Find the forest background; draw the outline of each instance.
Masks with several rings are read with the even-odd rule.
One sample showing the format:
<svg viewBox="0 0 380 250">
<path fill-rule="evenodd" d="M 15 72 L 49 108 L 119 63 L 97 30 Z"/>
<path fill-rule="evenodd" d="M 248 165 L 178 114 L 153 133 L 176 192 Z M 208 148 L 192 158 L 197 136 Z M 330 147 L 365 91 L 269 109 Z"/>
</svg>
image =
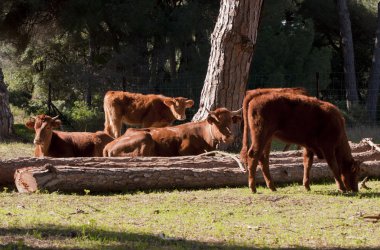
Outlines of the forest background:
<svg viewBox="0 0 380 250">
<path fill-rule="evenodd" d="M 104 114 L 102 108 L 104 93 L 109 90 L 122 90 L 145 93 L 158 93 L 170 96 L 182 96 L 194 99 L 196 104 L 189 112 L 189 120 L 197 110 L 210 53 L 210 39 L 218 14 L 220 1 L 196 0 L 50 0 L 1 0 L 0 5 L 0 66 L 3 70 L 10 97 L 11 108 L 14 115 L 26 116 L 44 113 L 61 115 L 67 130 L 90 131 L 103 129 Z M 332 0 L 266 0 L 263 7 L 257 41 L 247 88 L 304 86 L 312 95 L 335 103 L 346 116 L 349 125 L 378 124 L 380 120 L 379 108 L 375 107 L 377 116 L 374 123 L 368 117 L 366 98 L 369 91 L 368 82 L 371 70 L 377 23 L 377 0 L 348 0 L 354 47 L 359 106 L 347 113 L 345 105 L 346 97 L 343 69 L 342 47 L 336 3 Z"/>
</svg>

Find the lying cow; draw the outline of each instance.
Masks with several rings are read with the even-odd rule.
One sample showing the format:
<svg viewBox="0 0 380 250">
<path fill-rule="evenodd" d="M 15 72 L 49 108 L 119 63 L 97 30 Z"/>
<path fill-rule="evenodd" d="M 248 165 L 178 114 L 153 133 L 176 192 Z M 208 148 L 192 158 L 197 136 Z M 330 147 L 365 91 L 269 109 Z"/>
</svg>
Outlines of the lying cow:
<svg viewBox="0 0 380 250">
<path fill-rule="evenodd" d="M 52 117 L 45 115 L 38 115 L 38 116 L 28 121 L 25 125 L 29 128 L 35 130 L 35 136 L 34 140 L 35 148 L 35 157 L 42 157 L 46 156 L 53 157 L 101 157 L 102 155 L 103 148 L 114 139 L 104 132 L 88 133 L 90 132 L 65 132 L 52 130 L 61 126 L 61 121 L 57 119 L 58 116 L 52 118 Z"/>
<path fill-rule="evenodd" d="M 141 156 L 151 156 L 155 155 L 154 150 L 154 142 L 150 133 L 150 129 L 139 129 L 129 128 L 124 134 L 124 135 L 118 138 L 106 145 L 103 151 L 103 156 L 107 157 L 124 156 L 132 157 Z"/>
<path fill-rule="evenodd" d="M 310 169 L 313 162 L 314 153 L 320 158 L 325 158 L 332 171 L 336 182 L 340 191 L 352 190 L 358 192 L 358 180 L 357 176 L 360 170 L 359 163 L 353 159 L 345 130 L 345 121 L 339 110 L 332 104 L 313 98 L 302 95 L 291 94 L 284 92 L 273 92 L 268 94 L 258 95 L 249 102 L 248 109 L 248 124 L 251 136 L 251 145 L 248 151 L 249 186 L 253 192 L 256 192 L 255 181 L 255 173 L 258 162 L 262 160 L 262 169 L 265 180 L 268 187 L 274 190 L 274 186 L 269 173 L 269 152 L 268 148 L 273 136 L 286 142 L 300 145 L 304 147 L 304 185 L 309 190 L 309 181 Z"/>
<path fill-rule="evenodd" d="M 116 139 L 111 144 L 107 145 L 104 151 L 104 156 L 125 156 L 130 154 L 134 156 L 174 156 L 195 155 L 210 151 L 215 150 L 217 145 L 222 142 L 227 143 L 231 143 L 234 138 L 231 131 L 232 123 L 238 122 L 241 118 L 238 111 L 230 111 L 225 108 L 219 108 L 214 111 L 210 111 L 206 120 L 195 122 L 191 122 L 171 127 L 157 128 L 152 128 L 144 129 L 140 131 L 135 129 L 127 131 L 123 136 Z"/>
<path fill-rule="evenodd" d="M 262 88 L 251 90 L 246 91 L 246 93 L 245 97 L 243 101 L 243 116 L 244 126 L 243 130 L 242 147 L 240 155 L 241 160 L 246 166 L 247 164 L 247 155 L 248 145 L 247 147 L 248 141 L 249 132 L 248 125 L 248 105 L 252 99 L 259 95 L 265 94 L 269 94 L 275 92 L 279 92 L 283 93 L 286 92 L 292 94 L 298 94 L 307 96 L 308 94 L 306 90 L 306 89 L 298 87 L 294 88 Z M 288 150 L 291 144 L 287 144 L 284 149 L 284 151 Z M 269 145 L 269 149 L 270 151 L 270 147 Z"/>
<path fill-rule="evenodd" d="M 185 112 L 187 108 L 193 107 L 194 101 L 186 98 L 180 97 L 173 98 L 160 95 L 149 94 L 149 95 L 119 91 L 108 91 L 104 98 L 105 126 L 105 132 L 116 138 L 120 136 L 122 124 L 137 125 L 144 128 L 149 127 L 164 127 L 172 124 L 176 120 L 185 120 L 186 118 Z"/>
</svg>

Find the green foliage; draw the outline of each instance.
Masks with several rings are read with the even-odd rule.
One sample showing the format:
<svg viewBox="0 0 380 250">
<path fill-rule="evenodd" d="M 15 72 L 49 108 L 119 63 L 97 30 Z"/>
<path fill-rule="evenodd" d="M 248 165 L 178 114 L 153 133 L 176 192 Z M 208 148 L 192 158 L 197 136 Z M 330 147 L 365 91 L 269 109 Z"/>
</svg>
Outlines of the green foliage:
<svg viewBox="0 0 380 250">
<path fill-rule="evenodd" d="M 128 1 L 86 0 L 45 1 L 3 0 L 0 5 L 0 58 L 10 93 L 10 102 L 30 114 L 46 113 L 49 87 L 53 104 L 59 102 L 59 110 L 65 113 L 75 125 L 75 129 L 90 129 L 85 123 L 90 121 L 92 129 L 100 129 L 103 122 L 100 118 L 104 93 L 108 90 L 121 90 L 123 85 L 128 90 L 138 92 L 154 92 L 169 95 L 186 95 L 197 100 L 200 94 L 200 87 L 205 76 L 210 52 L 210 38 L 218 13 L 219 1 L 190 0 L 186 1 L 167 1 L 133 0 Z M 330 73 L 343 71 L 341 58 L 338 20 L 334 1 L 306 0 L 266 0 L 264 4 L 261 23 L 250 76 L 251 87 L 305 86 L 311 94 L 315 94 L 315 73 L 319 72 L 321 77 L 320 89 L 332 88 L 333 80 Z M 376 23 L 376 0 L 352 0 L 349 1 L 360 92 L 364 96 L 370 67 Z M 71 118 L 72 108 L 76 112 L 84 112 L 84 108 L 74 102 L 81 100 L 88 100 L 92 97 L 92 103 L 85 103 L 91 108 L 85 112 L 85 118 L 76 123 L 76 117 Z M 337 87 L 344 93 L 344 89 L 341 85 Z M 344 99 L 344 95 L 340 95 L 339 99 Z"/>
<path fill-rule="evenodd" d="M 75 101 L 74 106 L 70 108 L 71 109 L 64 113 L 69 119 L 72 123 L 73 126 L 80 131 L 87 131 L 102 130 L 102 126 L 103 126 L 102 120 L 104 116 L 104 114 L 99 112 L 97 108 L 88 107 L 84 101 Z"/>
<path fill-rule="evenodd" d="M 298 7 L 291 1 L 266 1 L 262 18 L 262 24 L 260 29 L 252 67 L 252 77 L 253 87 L 273 87 L 302 86 L 307 88 L 311 94 L 315 92 L 315 73 L 320 71 L 320 74 L 328 75 L 331 71 L 331 59 L 332 55 L 331 48 L 325 47 L 319 48 L 314 46 L 314 42 L 316 34 L 313 20 L 309 19 L 305 19 L 297 13 Z M 322 82 L 320 88 L 322 89 L 326 87 L 329 82 Z"/>
</svg>

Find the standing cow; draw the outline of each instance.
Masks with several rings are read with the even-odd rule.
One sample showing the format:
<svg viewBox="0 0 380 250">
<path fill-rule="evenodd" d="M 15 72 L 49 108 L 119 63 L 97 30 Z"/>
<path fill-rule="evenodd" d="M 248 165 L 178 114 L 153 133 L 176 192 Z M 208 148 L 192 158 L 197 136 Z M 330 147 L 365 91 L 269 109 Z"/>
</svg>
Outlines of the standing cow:
<svg viewBox="0 0 380 250">
<path fill-rule="evenodd" d="M 185 120 L 186 118 L 185 111 L 194 105 L 194 101 L 183 97 L 177 97 L 173 98 L 160 95 L 149 94 L 149 95 L 119 91 L 108 91 L 104 98 L 105 126 L 105 132 L 116 138 L 120 136 L 122 124 L 137 125 L 144 128 L 149 127 L 164 127 L 172 124 L 176 120 Z"/>
<path fill-rule="evenodd" d="M 327 102 L 321 101 L 315 98 L 283 92 L 273 92 L 268 94 L 258 95 L 249 102 L 248 109 L 248 124 L 251 136 L 251 145 L 247 153 L 249 174 L 249 186 L 253 192 L 256 192 L 255 181 L 255 173 L 258 162 L 262 161 L 262 169 L 265 180 L 268 187 L 274 190 L 274 186 L 269 173 L 269 153 L 268 146 L 273 137 L 275 137 L 286 142 L 300 145 L 304 147 L 304 185 L 309 190 L 309 176 L 314 154 L 321 158 L 325 158 L 333 174 L 336 182 L 340 191 L 352 190 L 358 192 L 358 180 L 357 176 L 360 169 L 360 163 L 354 160 L 352 156 L 345 129 L 345 124 L 344 119 L 339 110 L 333 105 Z"/>
<path fill-rule="evenodd" d="M 160 128 L 151 128 L 139 130 L 133 129 L 129 129 L 125 134 L 106 146 L 104 150 L 104 156 L 174 156 L 195 155 L 210 151 L 215 150 L 217 145 L 222 142 L 227 143 L 231 143 L 234 137 L 231 130 L 232 123 L 236 123 L 241 120 L 240 114 L 240 110 L 236 111 L 230 111 L 225 108 L 219 108 L 214 111 L 210 111 L 206 120 L 195 122 L 190 122 L 176 126 Z"/>
<path fill-rule="evenodd" d="M 260 95 L 265 94 L 269 94 L 275 92 L 279 92 L 283 93 L 285 92 L 293 94 L 298 94 L 307 96 L 308 94 L 306 90 L 306 89 L 300 87 L 296 87 L 294 88 L 260 88 L 246 91 L 246 94 L 243 101 L 243 116 L 244 126 L 243 130 L 242 147 L 240 155 L 240 159 L 242 160 L 245 165 L 247 165 L 247 155 L 248 145 L 247 147 L 248 141 L 249 132 L 248 123 L 248 106 L 251 100 L 257 96 Z M 287 144 L 285 147 L 284 151 L 288 149 L 289 148 L 291 144 Z M 269 149 L 270 151 L 270 146 Z"/>
<path fill-rule="evenodd" d="M 53 157 L 101 157 L 102 155 L 103 148 L 114 139 L 103 131 L 94 133 L 84 132 L 65 132 L 52 130 L 61 126 L 61 121 L 57 119 L 59 116 L 51 117 L 47 115 L 38 115 L 38 116 L 28 121 L 25 125 L 30 129 L 35 130 L 35 136 L 34 140 L 35 148 L 35 157 L 42 157 L 46 156 Z"/>
</svg>

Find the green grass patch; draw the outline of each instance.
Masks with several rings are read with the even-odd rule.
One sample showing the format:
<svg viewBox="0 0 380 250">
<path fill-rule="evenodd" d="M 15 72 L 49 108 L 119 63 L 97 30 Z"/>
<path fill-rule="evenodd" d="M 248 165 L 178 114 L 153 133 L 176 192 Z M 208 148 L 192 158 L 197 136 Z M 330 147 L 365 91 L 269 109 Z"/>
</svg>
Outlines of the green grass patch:
<svg viewBox="0 0 380 250">
<path fill-rule="evenodd" d="M 380 189 L 380 181 L 371 181 L 367 183 L 374 189 L 355 195 L 344 195 L 337 192 L 334 184 L 323 184 L 313 185 L 310 193 L 297 184 L 280 187 L 277 192 L 272 192 L 263 187 L 258 187 L 258 194 L 251 194 L 247 187 L 189 191 L 144 192 L 104 195 L 72 195 L 56 193 L 51 194 L 41 193 L 28 195 L 9 192 L 0 193 L 0 244 L 11 246 L 19 244 L 30 247 L 60 248 L 145 249 L 227 249 L 278 248 L 375 248 L 380 246 L 380 224 L 364 220 L 363 215 L 379 214 L 380 200 L 380 193 L 375 191 Z"/>
</svg>

